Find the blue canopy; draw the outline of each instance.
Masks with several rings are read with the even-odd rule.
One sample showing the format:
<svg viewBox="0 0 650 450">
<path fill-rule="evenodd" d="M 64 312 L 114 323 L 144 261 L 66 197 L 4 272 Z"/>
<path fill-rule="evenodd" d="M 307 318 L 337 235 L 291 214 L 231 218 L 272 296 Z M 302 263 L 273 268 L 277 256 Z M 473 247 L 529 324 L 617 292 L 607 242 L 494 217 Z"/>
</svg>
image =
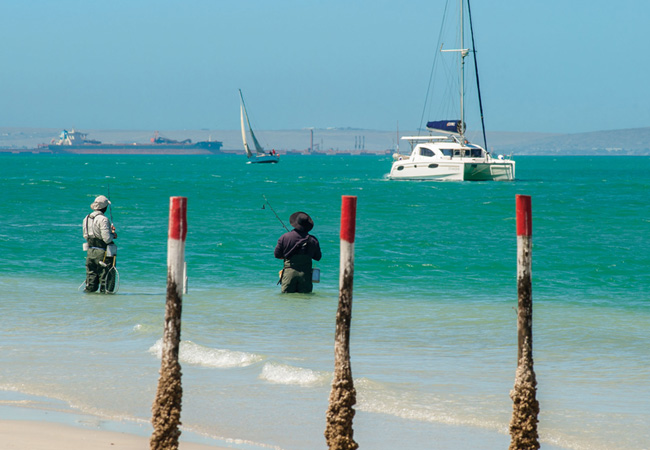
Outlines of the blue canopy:
<svg viewBox="0 0 650 450">
<path fill-rule="evenodd" d="M 461 127 L 461 120 L 441 120 L 439 121 L 431 121 L 427 122 L 427 129 L 434 130 L 438 130 L 456 133 L 460 133 L 464 131 Z"/>
</svg>

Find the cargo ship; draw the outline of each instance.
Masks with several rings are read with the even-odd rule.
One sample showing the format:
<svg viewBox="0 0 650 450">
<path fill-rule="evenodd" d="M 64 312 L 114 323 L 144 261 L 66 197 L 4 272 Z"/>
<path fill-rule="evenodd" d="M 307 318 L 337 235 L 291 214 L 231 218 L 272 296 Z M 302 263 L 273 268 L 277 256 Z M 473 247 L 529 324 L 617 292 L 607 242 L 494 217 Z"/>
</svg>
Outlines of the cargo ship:
<svg viewBox="0 0 650 450">
<path fill-rule="evenodd" d="M 87 138 L 87 134 L 72 129 L 71 131 L 63 130 L 59 136 L 46 145 L 48 149 L 54 153 L 65 154 L 140 154 L 163 155 L 198 155 L 219 154 L 223 144 L 221 141 L 204 141 L 194 142 L 190 139 L 179 141 L 162 137 L 156 132 L 149 143 L 140 143 L 108 144 L 95 140 Z"/>
</svg>

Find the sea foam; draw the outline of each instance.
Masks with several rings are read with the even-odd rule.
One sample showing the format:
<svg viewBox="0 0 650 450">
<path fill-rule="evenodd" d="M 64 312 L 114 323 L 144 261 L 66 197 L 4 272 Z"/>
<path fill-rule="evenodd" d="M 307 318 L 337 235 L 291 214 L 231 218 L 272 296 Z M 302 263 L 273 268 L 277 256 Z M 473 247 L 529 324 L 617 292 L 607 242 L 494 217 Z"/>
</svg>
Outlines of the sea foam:
<svg viewBox="0 0 650 450">
<path fill-rule="evenodd" d="M 207 367 L 223 368 L 246 367 L 264 359 L 263 356 L 252 353 L 212 348 L 203 346 L 190 341 L 181 341 L 179 355 L 181 362 L 189 364 Z M 154 354 L 160 359 L 162 355 L 162 339 L 159 339 L 148 351 Z"/>
<path fill-rule="evenodd" d="M 312 386 L 318 386 L 325 385 L 331 381 L 332 377 L 332 373 L 314 371 L 309 369 L 291 366 L 283 364 L 269 362 L 264 365 L 259 378 L 272 383 L 289 385 Z"/>
</svg>

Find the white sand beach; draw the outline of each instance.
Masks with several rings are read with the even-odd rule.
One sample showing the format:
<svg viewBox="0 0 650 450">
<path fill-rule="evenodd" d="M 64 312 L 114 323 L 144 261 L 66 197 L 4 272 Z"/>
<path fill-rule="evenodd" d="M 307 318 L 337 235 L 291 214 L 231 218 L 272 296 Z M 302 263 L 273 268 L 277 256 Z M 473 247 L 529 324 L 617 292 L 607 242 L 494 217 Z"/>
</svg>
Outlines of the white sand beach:
<svg viewBox="0 0 650 450">
<path fill-rule="evenodd" d="M 134 450 L 149 450 L 149 439 L 152 433 L 152 427 L 149 422 L 106 418 L 73 410 L 69 408 L 63 403 L 53 399 L 25 395 L 16 392 L 0 391 L 0 449 L 5 450 L 97 450 L 105 449 Z M 181 427 L 182 433 L 179 440 L 179 449 L 184 450 L 222 450 L 228 447 L 233 448 L 225 441 L 217 441 L 186 430 Z"/>
<path fill-rule="evenodd" d="M 51 423 L 40 421 L 18 420 L 1 420 L 0 425 L 0 432 L 3 450 L 100 450 L 104 449 L 119 450 L 145 450 L 149 448 L 149 439 L 145 437 L 127 433 L 89 429 L 57 423 Z M 213 450 L 221 448 L 180 440 L 179 450 Z"/>
</svg>

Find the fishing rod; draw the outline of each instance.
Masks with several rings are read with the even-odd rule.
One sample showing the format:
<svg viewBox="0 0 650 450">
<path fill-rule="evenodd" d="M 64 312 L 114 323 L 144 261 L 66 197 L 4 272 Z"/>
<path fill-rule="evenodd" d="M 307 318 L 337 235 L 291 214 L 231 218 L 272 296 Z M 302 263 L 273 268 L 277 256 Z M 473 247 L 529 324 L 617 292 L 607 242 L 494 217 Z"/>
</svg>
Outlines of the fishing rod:
<svg viewBox="0 0 650 450">
<path fill-rule="evenodd" d="M 113 288 L 110 292 L 107 289 L 107 293 L 115 294 L 119 288 L 119 283 L 120 277 L 119 272 L 116 267 L 116 263 L 117 255 L 113 253 L 113 258 L 112 265 L 108 272 L 106 276 L 108 284 L 108 279 L 111 275 L 111 272 L 114 272 Z M 107 197 L 109 201 L 108 207 L 111 227 L 111 231 L 113 234 L 115 229 L 114 225 L 112 213 L 112 206 L 110 194 L 110 181 L 107 184 Z"/>
<path fill-rule="evenodd" d="M 266 205 L 267 203 L 269 207 L 276 217 L 280 222 L 285 229 L 286 230 L 289 232 L 290 231 L 283 222 L 271 205 L 265 195 L 262 195 L 263 199 L 264 198 Z M 265 205 L 264 206 L 263 204 L 262 209 L 265 209 Z"/>
<path fill-rule="evenodd" d="M 107 197 L 109 201 L 109 205 L 108 206 L 111 225 L 113 225 L 112 207 L 110 193 L 110 183 L 108 183 L 107 192 Z"/>
</svg>

